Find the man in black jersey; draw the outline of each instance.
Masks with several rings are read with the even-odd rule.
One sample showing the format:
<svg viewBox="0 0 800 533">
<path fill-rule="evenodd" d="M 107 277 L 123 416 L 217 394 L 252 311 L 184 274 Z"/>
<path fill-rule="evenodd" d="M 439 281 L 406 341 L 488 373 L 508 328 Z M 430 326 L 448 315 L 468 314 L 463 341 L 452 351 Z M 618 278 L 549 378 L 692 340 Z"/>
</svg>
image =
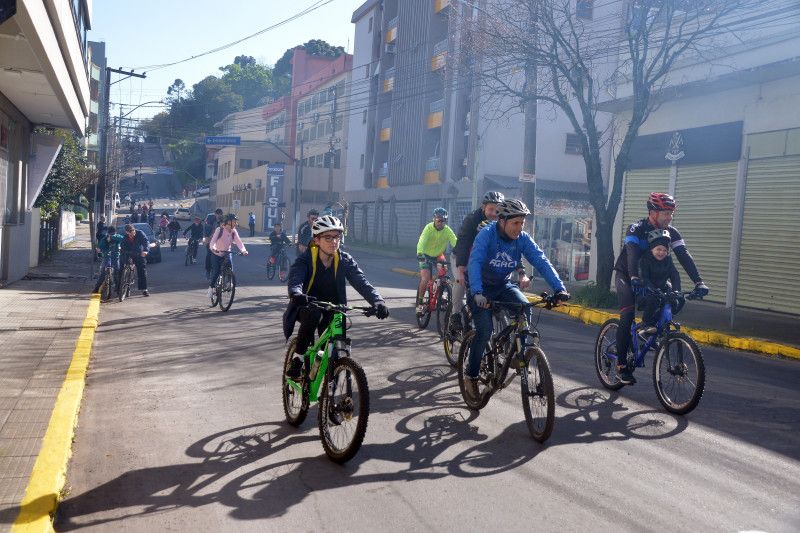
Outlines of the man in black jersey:
<svg viewBox="0 0 800 533">
<path fill-rule="evenodd" d="M 649 196 L 647 201 L 648 217 L 631 225 L 627 230 L 622 250 L 614 266 L 616 273 L 615 284 L 620 306 L 620 322 L 616 340 L 616 349 L 618 360 L 618 373 L 620 381 L 624 384 L 632 384 L 636 382 L 627 356 L 630 344 L 630 329 L 635 316 L 635 296 L 644 296 L 645 286 L 639 274 L 639 260 L 642 254 L 649 246 L 647 238 L 648 233 L 655 229 L 667 229 L 670 235 L 670 246 L 676 257 L 695 285 L 695 291 L 700 296 L 705 296 L 709 291 L 708 287 L 704 284 L 692 257 L 688 251 L 684 241 L 677 229 L 670 225 L 673 218 L 676 205 L 674 198 L 670 194 L 653 192 Z"/>
</svg>

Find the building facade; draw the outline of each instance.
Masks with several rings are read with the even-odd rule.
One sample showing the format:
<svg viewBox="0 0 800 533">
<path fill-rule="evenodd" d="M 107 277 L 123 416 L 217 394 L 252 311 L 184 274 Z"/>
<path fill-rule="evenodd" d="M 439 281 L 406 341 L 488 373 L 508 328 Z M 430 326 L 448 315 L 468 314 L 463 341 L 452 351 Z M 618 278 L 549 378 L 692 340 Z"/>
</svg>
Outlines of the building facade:
<svg viewBox="0 0 800 533">
<path fill-rule="evenodd" d="M 103 149 L 104 136 L 101 132 L 107 127 L 107 103 L 105 99 L 103 88 L 105 84 L 107 62 L 105 54 L 105 43 L 88 41 L 90 76 L 89 82 L 90 88 L 90 108 L 85 141 L 89 165 L 95 168 L 102 168 L 101 156 Z"/>
</svg>

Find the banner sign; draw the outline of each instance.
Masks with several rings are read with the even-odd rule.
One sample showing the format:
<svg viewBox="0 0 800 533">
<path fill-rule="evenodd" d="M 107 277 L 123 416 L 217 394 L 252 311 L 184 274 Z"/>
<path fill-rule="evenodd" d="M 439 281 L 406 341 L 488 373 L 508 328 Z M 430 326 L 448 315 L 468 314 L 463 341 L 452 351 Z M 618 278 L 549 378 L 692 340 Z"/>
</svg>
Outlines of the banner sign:
<svg viewBox="0 0 800 533">
<path fill-rule="evenodd" d="M 207 136 L 205 139 L 205 145 L 241 145 L 241 137 L 237 136 Z"/>
<path fill-rule="evenodd" d="M 629 158 L 628 169 L 635 169 L 668 167 L 673 164 L 688 165 L 705 164 L 737 161 L 741 156 L 743 122 L 734 122 L 640 136 L 634 141 Z"/>
<path fill-rule="evenodd" d="M 284 178 L 285 168 L 283 164 L 275 164 L 267 166 L 267 183 L 264 206 L 264 224 L 263 231 L 267 231 L 272 229 L 276 223 L 283 222 L 280 213 L 280 204 L 282 203 Z"/>
</svg>

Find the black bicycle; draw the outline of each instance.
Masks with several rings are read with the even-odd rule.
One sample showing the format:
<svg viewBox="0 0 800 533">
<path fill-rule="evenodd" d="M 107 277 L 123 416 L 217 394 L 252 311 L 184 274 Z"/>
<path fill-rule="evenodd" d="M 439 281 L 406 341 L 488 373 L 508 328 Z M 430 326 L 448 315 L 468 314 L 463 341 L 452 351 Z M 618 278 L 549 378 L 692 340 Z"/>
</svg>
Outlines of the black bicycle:
<svg viewBox="0 0 800 533">
<path fill-rule="evenodd" d="M 288 278 L 289 264 L 289 260 L 284 247 L 282 246 L 275 255 L 268 258 L 267 265 L 267 276 L 269 280 L 272 280 L 277 272 L 278 278 L 281 282 L 285 282 Z"/>
<path fill-rule="evenodd" d="M 236 279 L 232 267 L 231 256 L 232 252 L 227 252 L 220 269 L 220 271 L 213 289 L 211 299 L 211 307 L 218 305 L 223 312 L 228 311 L 233 303 L 236 289 Z M 244 255 L 237 251 L 237 255 Z"/>
<path fill-rule="evenodd" d="M 101 300 L 106 302 L 112 300 L 116 276 L 111 258 L 107 258 L 104 262 L 103 268 L 104 280 L 100 287 Z"/>
<path fill-rule="evenodd" d="M 130 294 L 131 289 L 136 279 L 136 270 L 134 261 L 132 256 L 126 254 L 121 269 L 118 296 L 120 302 L 124 301 Z"/>
<path fill-rule="evenodd" d="M 193 265 L 196 261 L 198 249 L 198 240 L 190 238 L 187 245 L 185 257 L 185 266 Z"/>
<path fill-rule="evenodd" d="M 176 249 L 177 247 L 177 241 L 178 235 L 177 231 L 174 231 L 170 230 L 169 239 L 170 245 L 170 249 L 173 253 Z"/>
</svg>

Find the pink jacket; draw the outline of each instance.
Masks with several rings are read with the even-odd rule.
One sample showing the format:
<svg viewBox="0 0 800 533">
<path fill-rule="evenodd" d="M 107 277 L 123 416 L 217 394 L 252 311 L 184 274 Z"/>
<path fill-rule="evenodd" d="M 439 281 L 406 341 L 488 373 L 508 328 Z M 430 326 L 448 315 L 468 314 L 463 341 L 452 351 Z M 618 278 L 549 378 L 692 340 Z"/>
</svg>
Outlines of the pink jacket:
<svg viewBox="0 0 800 533">
<path fill-rule="evenodd" d="M 231 245 L 236 244 L 237 248 L 243 253 L 247 251 L 237 232 L 235 229 L 231 231 L 223 227 L 215 229 L 210 244 L 210 250 L 216 255 L 220 257 L 231 250 Z"/>
</svg>

